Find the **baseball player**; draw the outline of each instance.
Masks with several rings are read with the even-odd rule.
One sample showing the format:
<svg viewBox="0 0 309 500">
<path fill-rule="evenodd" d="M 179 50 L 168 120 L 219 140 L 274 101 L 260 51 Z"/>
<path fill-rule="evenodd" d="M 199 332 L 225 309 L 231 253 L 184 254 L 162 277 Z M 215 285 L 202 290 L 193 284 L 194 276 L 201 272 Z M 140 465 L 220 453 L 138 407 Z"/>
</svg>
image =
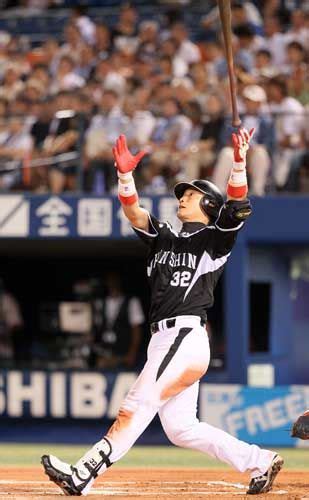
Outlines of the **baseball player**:
<svg viewBox="0 0 309 500">
<path fill-rule="evenodd" d="M 86 495 L 97 477 L 127 452 L 158 412 L 164 430 L 171 441 L 176 445 L 204 452 L 229 464 L 239 471 L 248 471 L 252 475 L 247 494 L 257 494 L 269 491 L 277 474 L 283 465 L 283 459 L 275 453 L 241 441 L 223 431 L 197 419 L 196 410 L 200 378 L 207 372 L 210 355 L 208 337 L 205 329 L 206 311 L 212 305 L 214 288 L 230 254 L 238 232 L 251 212 L 250 202 L 247 198 L 246 155 L 253 132 L 242 129 L 233 135 L 234 161 L 228 185 L 226 203 L 216 185 L 204 180 L 177 183 L 175 187 L 175 194 L 179 202 L 178 217 L 183 224 L 179 234 L 166 222 L 162 222 L 140 207 L 132 173 L 145 153 L 141 152 L 134 156 L 128 150 L 125 137 L 119 136 L 113 151 L 119 179 L 119 197 L 124 213 L 131 223 L 135 232 L 147 244 L 149 251 L 147 270 L 152 295 L 150 312 L 151 336 L 144 368 L 122 404 L 115 422 L 102 439 L 98 442 L 73 466 L 61 461 L 53 455 L 43 455 L 42 461 L 46 474 L 68 495 Z"/>
</svg>

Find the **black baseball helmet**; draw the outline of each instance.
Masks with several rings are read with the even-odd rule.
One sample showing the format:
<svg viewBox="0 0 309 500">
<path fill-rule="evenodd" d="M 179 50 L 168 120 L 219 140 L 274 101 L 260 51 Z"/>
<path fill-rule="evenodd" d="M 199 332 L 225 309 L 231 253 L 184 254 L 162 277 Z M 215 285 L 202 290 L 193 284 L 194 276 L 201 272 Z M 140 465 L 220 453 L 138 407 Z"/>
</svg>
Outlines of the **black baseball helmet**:
<svg viewBox="0 0 309 500">
<path fill-rule="evenodd" d="M 222 206 L 224 202 L 223 196 L 217 186 L 211 182 L 206 180 L 194 180 L 190 182 L 181 182 L 176 184 L 174 188 L 174 192 L 177 199 L 180 199 L 183 195 L 186 189 L 194 189 L 204 194 L 200 202 L 200 206 L 203 212 L 208 216 L 209 216 L 211 221 L 216 220 L 219 214 L 219 211 Z"/>
</svg>

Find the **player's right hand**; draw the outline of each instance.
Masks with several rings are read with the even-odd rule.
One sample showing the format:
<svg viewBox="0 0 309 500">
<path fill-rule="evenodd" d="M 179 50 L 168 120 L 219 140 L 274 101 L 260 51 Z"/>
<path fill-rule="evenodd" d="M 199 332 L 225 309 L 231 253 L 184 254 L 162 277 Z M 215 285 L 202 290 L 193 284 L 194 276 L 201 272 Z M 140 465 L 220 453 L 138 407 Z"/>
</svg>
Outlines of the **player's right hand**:
<svg viewBox="0 0 309 500">
<path fill-rule="evenodd" d="M 133 171 L 136 167 L 140 160 L 145 156 L 146 152 L 141 150 L 137 155 L 133 156 L 128 149 L 125 135 L 120 135 L 116 141 L 115 145 L 112 150 L 115 162 L 115 165 L 119 172 L 123 173 L 127 173 Z"/>
</svg>

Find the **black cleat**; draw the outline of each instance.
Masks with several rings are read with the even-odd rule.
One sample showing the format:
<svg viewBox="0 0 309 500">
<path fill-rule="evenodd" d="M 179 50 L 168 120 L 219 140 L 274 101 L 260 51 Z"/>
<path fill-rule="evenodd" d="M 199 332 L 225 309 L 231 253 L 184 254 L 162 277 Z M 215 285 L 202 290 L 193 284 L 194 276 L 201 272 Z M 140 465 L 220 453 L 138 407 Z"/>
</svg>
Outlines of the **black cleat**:
<svg viewBox="0 0 309 500">
<path fill-rule="evenodd" d="M 275 455 L 268 470 L 262 475 L 254 478 L 250 481 L 249 488 L 246 493 L 252 495 L 266 493 L 271 490 L 274 481 L 277 475 L 280 471 L 283 465 L 284 461 L 282 457 L 278 455 Z"/>
<path fill-rule="evenodd" d="M 65 495 L 70 496 L 82 496 L 81 490 L 85 487 L 85 483 L 77 487 L 74 483 L 73 478 L 74 469 L 71 465 L 62 462 L 52 455 L 43 455 L 41 458 L 41 462 L 44 468 L 46 474 L 49 478 L 52 481 L 61 488 Z"/>
</svg>

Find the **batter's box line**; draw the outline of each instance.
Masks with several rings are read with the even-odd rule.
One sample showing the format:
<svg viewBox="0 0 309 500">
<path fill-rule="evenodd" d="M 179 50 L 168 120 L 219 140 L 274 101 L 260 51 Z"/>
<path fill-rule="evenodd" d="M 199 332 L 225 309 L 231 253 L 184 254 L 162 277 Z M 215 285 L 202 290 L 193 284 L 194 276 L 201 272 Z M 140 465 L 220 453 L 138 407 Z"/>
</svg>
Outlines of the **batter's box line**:
<svg viewBox="0 0 309 500">
<path fill-rule="evenodd" d="M 208 480 L 207 485 L 215 485 L 226 486 L 230 486 L 239 489 L 247 489 L 247 486 L 244 485 L 240 483 L 233 483 L 222 481 L 209 481 Z"/>
<path fill-rule="evenodd" d="M 198 495 L 203 496 L 232 495 L 232 496 L 239 495 L 243 495 L 242 491 L 196 491 L 177 491 L 173 492 L 169 491 L 168 494 L 170 496 L 189 496 L 187 495 L 193 496 Z M 168 493 L 165 491 L 144 492 L 139 492 L 125 492 L 126 496 L 129 497 L 131 496 L 152 497 L 164 496 Z M 116 496 L 120 495 L 123 496 L 123 492 L 119 493 L 110 491 L 110 490 L 107 491 L 103 489 L 94 489 L 89 492 L 89 495 L 99 495 L 104 494 L 112 496 Z M 282 490 L 277 491 L 272 491 L 272 495 L 281 495 L 286 494 L 289 492 Z"/>
</svg>

